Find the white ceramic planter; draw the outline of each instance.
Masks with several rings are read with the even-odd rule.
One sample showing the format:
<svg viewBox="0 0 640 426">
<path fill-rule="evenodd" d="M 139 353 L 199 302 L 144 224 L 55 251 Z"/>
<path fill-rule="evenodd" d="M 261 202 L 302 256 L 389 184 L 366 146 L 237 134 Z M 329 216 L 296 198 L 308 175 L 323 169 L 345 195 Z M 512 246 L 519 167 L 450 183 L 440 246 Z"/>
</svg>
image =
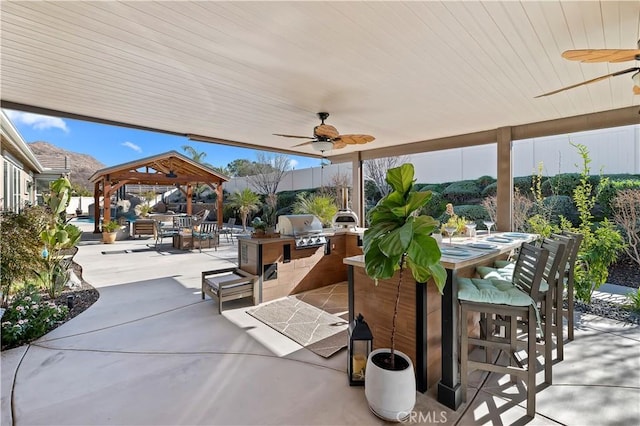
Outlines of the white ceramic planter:
<svg viewBox="0 0 640 426">
<path fill-rule="evenodd" d="M 405 354 L 396 350 L 395 354 L 405 359 L 409 365 L 407 369 L 399 371 L 384 370 L 373 363 L 372 358 L 375 354 L 382 352 L 390 353 L 390 349 L 376 349 L 371 353 L 367 361 L 365 381 L 365 395 L 372 412 L 381 418 L 388 421 L 397 422 L 401 421 L 409 416 L 415 405 L 416 399 L 416 385 L 414 369 L 413 365 L 409 357 Z"/>
</svg>

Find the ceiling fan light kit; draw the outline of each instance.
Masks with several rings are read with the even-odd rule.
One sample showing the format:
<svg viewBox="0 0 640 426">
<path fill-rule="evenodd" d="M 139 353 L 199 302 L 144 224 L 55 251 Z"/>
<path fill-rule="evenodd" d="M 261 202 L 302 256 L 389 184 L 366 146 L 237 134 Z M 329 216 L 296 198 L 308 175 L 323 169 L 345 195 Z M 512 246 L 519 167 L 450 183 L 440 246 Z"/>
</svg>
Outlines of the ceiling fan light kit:
<svg viewBox="0 0 640 426">
<path fill-rule="evenodd" d="M 314 150 L 322 152 L 333 150 L 334 144 L 332 141 L 328 140 L 319 140 L 311 143 Z"/>
</svg>

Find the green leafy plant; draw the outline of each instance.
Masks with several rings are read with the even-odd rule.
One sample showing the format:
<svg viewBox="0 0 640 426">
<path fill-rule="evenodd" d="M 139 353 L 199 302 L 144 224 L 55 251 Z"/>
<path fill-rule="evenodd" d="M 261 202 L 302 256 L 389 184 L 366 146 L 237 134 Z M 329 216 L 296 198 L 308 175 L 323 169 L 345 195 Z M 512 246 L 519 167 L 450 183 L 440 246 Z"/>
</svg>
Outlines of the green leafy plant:
<svg viewBox="0 0 640 426">
<path fill-rule="evenodd" d="M 102 231 L 105 232 L 111 233 L 116 231 L 120 228 L 120 224 L 115 220 L 111 220 L 111 221 L 102 224 Z"/>
<path fill-rule="evenodd" d="M 265 231 L 267 227 L 267 223 L 263 221 L 260 217 L 257 217 L 252 220 L 251 224 L 252 228 L 256 231 L 260 230 L 261 231 Z"/>
<path fill-rule="evenodd" d="M 328 227 L 332 225 L 332 221 L 334 216 L 338 210 L 333 197 L 326 195 L 322 195 L 302 193 L 297 195 L 293 208 L 294 213 L 299 214 L 312 214 L 318 217 L 322 223 L 324 227 Z"/>
<path fill-rule="evenodd" d="M 48 208 L 48 222 L 45 229 L 40 234 L 40 240 L 45 245 L 41 253 L 42 257 L 43 269 L 37 273 L 51 298 L 55 298 L 62 289 L 68 278 L 67 271 L 61 265 L 64 256 L 63 250 L 75 246 L 82 236 L 82 231 L 74 225 L 66 223 L 63 217 L 70 200 L 72 188 L 68 178 L 62 177 L 50 183 L 50 193 L 46 194 L 43 198 Z"/>
<path fill-rule="evenodd" d="M 27 207 L 19 214 L 9 211 L 2 212 L 0 216 L 0 262 L 1 266 L 0 277 L 2 296 L 2 307 L 6 306 L 6 302 L 15 287 L 34 277 L 40 264 L 36 260 L 40 259 L 40 254 L 42 250 L 42 243 L 40 239 L 40 233 L 48 221 L 48 212 L 41 206 Z"/>
<path fill-rule="evenodd" d="M 414 168 L 412 164 L 403 164 L 402 166 L 387 170 L 386 180 L 393 191 L 380 200 L 376 206 L 369 212 L 369 227 L 364 233 L 363 245 L 366 274 L 377 282 L 381 279 L 391 279 L 397 271 L 398 278 L 391 333 L 391 346 L 390 367 L 395 368 L 395 336 L 401 285 L 405 268 L 410 270 L 415 281 L 425 283 L 432 278 L 441 294 L 446 281 L 446 271 L 440 263 L 441 252 L 435 239 L 431 237 L 432 232 L 438 228 L 438 222 L 431 217 L 416 214 L 430 199 L 431 192 L 418 192 L 414 190 Z"/>
<path fill-rule="evenodd" d="M 640 287 L 635 293 L 631 292 L 627 294 L 627 298 L 629 302 L 626 306 L 628 308 L 635 312 L 640 313 Z"/>
<path fill-rule="evenodd" d="M 579 184 L 575 188 L 573 192 L 573 198 L 578 210 L 579 218 L 579 226 L 573 230 L 582 234 L 584 238 L 580 248 L 576 265 L 575 284 L 576 298 L 589 303 L 593 292 L 605 282 L 608 276 L 608 269 L 616 260 L 619 254 L 623 251 L 625 246 L 623 238 L 612 222 L 605 218 L 600 224 L 593 224 L 592 210 L 597 200 L 593 192 L 593 185 L 589 177 L 590 170 L 589 165 L 591 161 L 587 147 L 582 144 L 571 144 L 576 147 L 583 161 Z"/>
<path fill-rule="evenodd" d="M 32 285 L 25 285 L 23 289 L 17 292 L 12 298 L 8 307 L 2 319 L 1 328 L 1 332 L 2 348 L 4 349 L 21 345 L 40 337 L 56 326 L 56 321 L 61 321 L 66 317 L 68 310 L 66 306 L 58 306 L 53 302 L 49 302 L 42 301 L 37 288 Z"/>
<path fill-rule="evenodd" d="M 456 227 L 454 234 L 464 233 L 466 229 L 466 225 L 467 221 L 465 217 L 459 216 L 455 211 L 455 209 L 451 203 L 446 204 L 446 210 L 443 214 L 440 219 L 443 223 L 441 227 L 440 226 L 440 231 L 443 235 L 447 234 L 445 230 L 446 227 Z"/>
</svg>

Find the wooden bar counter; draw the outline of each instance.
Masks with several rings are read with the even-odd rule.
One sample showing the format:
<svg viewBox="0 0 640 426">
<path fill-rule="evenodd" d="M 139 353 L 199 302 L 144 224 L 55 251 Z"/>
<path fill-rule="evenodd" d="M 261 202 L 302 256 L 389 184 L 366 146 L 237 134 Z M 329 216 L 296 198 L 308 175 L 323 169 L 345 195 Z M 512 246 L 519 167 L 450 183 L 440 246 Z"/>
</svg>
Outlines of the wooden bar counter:
<svg viewBox="0 0 640 426">
<path fill-rule="evenodd" d="M 493 264 L 495 260 L 504 258 L 525 241 L 532 241 L 536 236 L 521 233 L 519 238 L 509 239 L 502 243 L 484 241 L 486 236 L 472 240 L 468 238 L 454 238 L 453 245 L 441 243 L 442 256 L 441 261 L 447 272 L 447 280 L 443 296 L 439 294 L 435 285 L 431 280 L 426 283 L 415 283 L 409 270 L 405 271 L 401 292 L 396 335 L 396 348 L 411 357 L 415 367 L 417 388 L 421 393 L 438 384 L 438 401 L 451 408 L 457 409 L 461 402 L 458 367 L 458 322 L 457 277 L 473 277 L 477 266 Z M 348 267 L 349 297 L 349 321 L 353 321 L 354 315 L 362 314 L 372 330 L 375 348 L 389 347 L 395 292 L 397 288 L 397 274 L 391 280 L 380 280 L 377 287 L 365 272 L 363 255 L 345 258 L 344 262 Z M 458 256 L 453 251 L 451 255 L 445 253 L 451 248 L 464 250 L 469 256 Z M 490 244 L 491 248 L 473 248 L 467 244 Z M 469 320 L 468 328 L 475 327 L 474 321 Z M 493 233 L 490 238 L 500 237 L 500 233 Z"/>
</svg>

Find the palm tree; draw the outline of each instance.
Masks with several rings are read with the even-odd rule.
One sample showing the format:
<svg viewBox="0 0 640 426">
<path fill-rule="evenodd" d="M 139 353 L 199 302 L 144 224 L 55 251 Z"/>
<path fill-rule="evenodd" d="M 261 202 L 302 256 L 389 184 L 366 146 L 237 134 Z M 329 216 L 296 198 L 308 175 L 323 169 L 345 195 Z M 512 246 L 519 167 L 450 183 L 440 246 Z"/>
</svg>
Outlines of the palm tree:
<svg viewBox="0 0 640 426">
<path fill-rule="evenodd" d="M 190 156 L 192 160 L 207 167 L 212 168 L 212 167 L 209 163 L 205 163 L 203 160 L 207 155 L 207 153 L 203 151 L 197 151 L 196 149 L 191 146 L 187 145 L 183 145 L 181 148 Z"/>
<path fill-rule="evenodd" d="M 247 216 L 248 218 L 249 213 L 254 212 L 259 210 L 261 203 L 259 195 L 255 193 L 248 188 L 246 188 L 241 191 L 237 191 L 229 196 L 227 201 L 232 208 L 238 209 L 242 222 L 243 232 L 246 232 Z"/>
<path fill-rule="evenodd" d="M 325 227 L 331 226 L 333 216 L 337 213 L 338 208 L 335 204 L 334 198 L 330 196 L 313 194 L 308 194 L 303 192 L 297 195 L 293 208 L 294 213 L 299 214 L 312 214 L 318 217 Z"/>
</svg>

